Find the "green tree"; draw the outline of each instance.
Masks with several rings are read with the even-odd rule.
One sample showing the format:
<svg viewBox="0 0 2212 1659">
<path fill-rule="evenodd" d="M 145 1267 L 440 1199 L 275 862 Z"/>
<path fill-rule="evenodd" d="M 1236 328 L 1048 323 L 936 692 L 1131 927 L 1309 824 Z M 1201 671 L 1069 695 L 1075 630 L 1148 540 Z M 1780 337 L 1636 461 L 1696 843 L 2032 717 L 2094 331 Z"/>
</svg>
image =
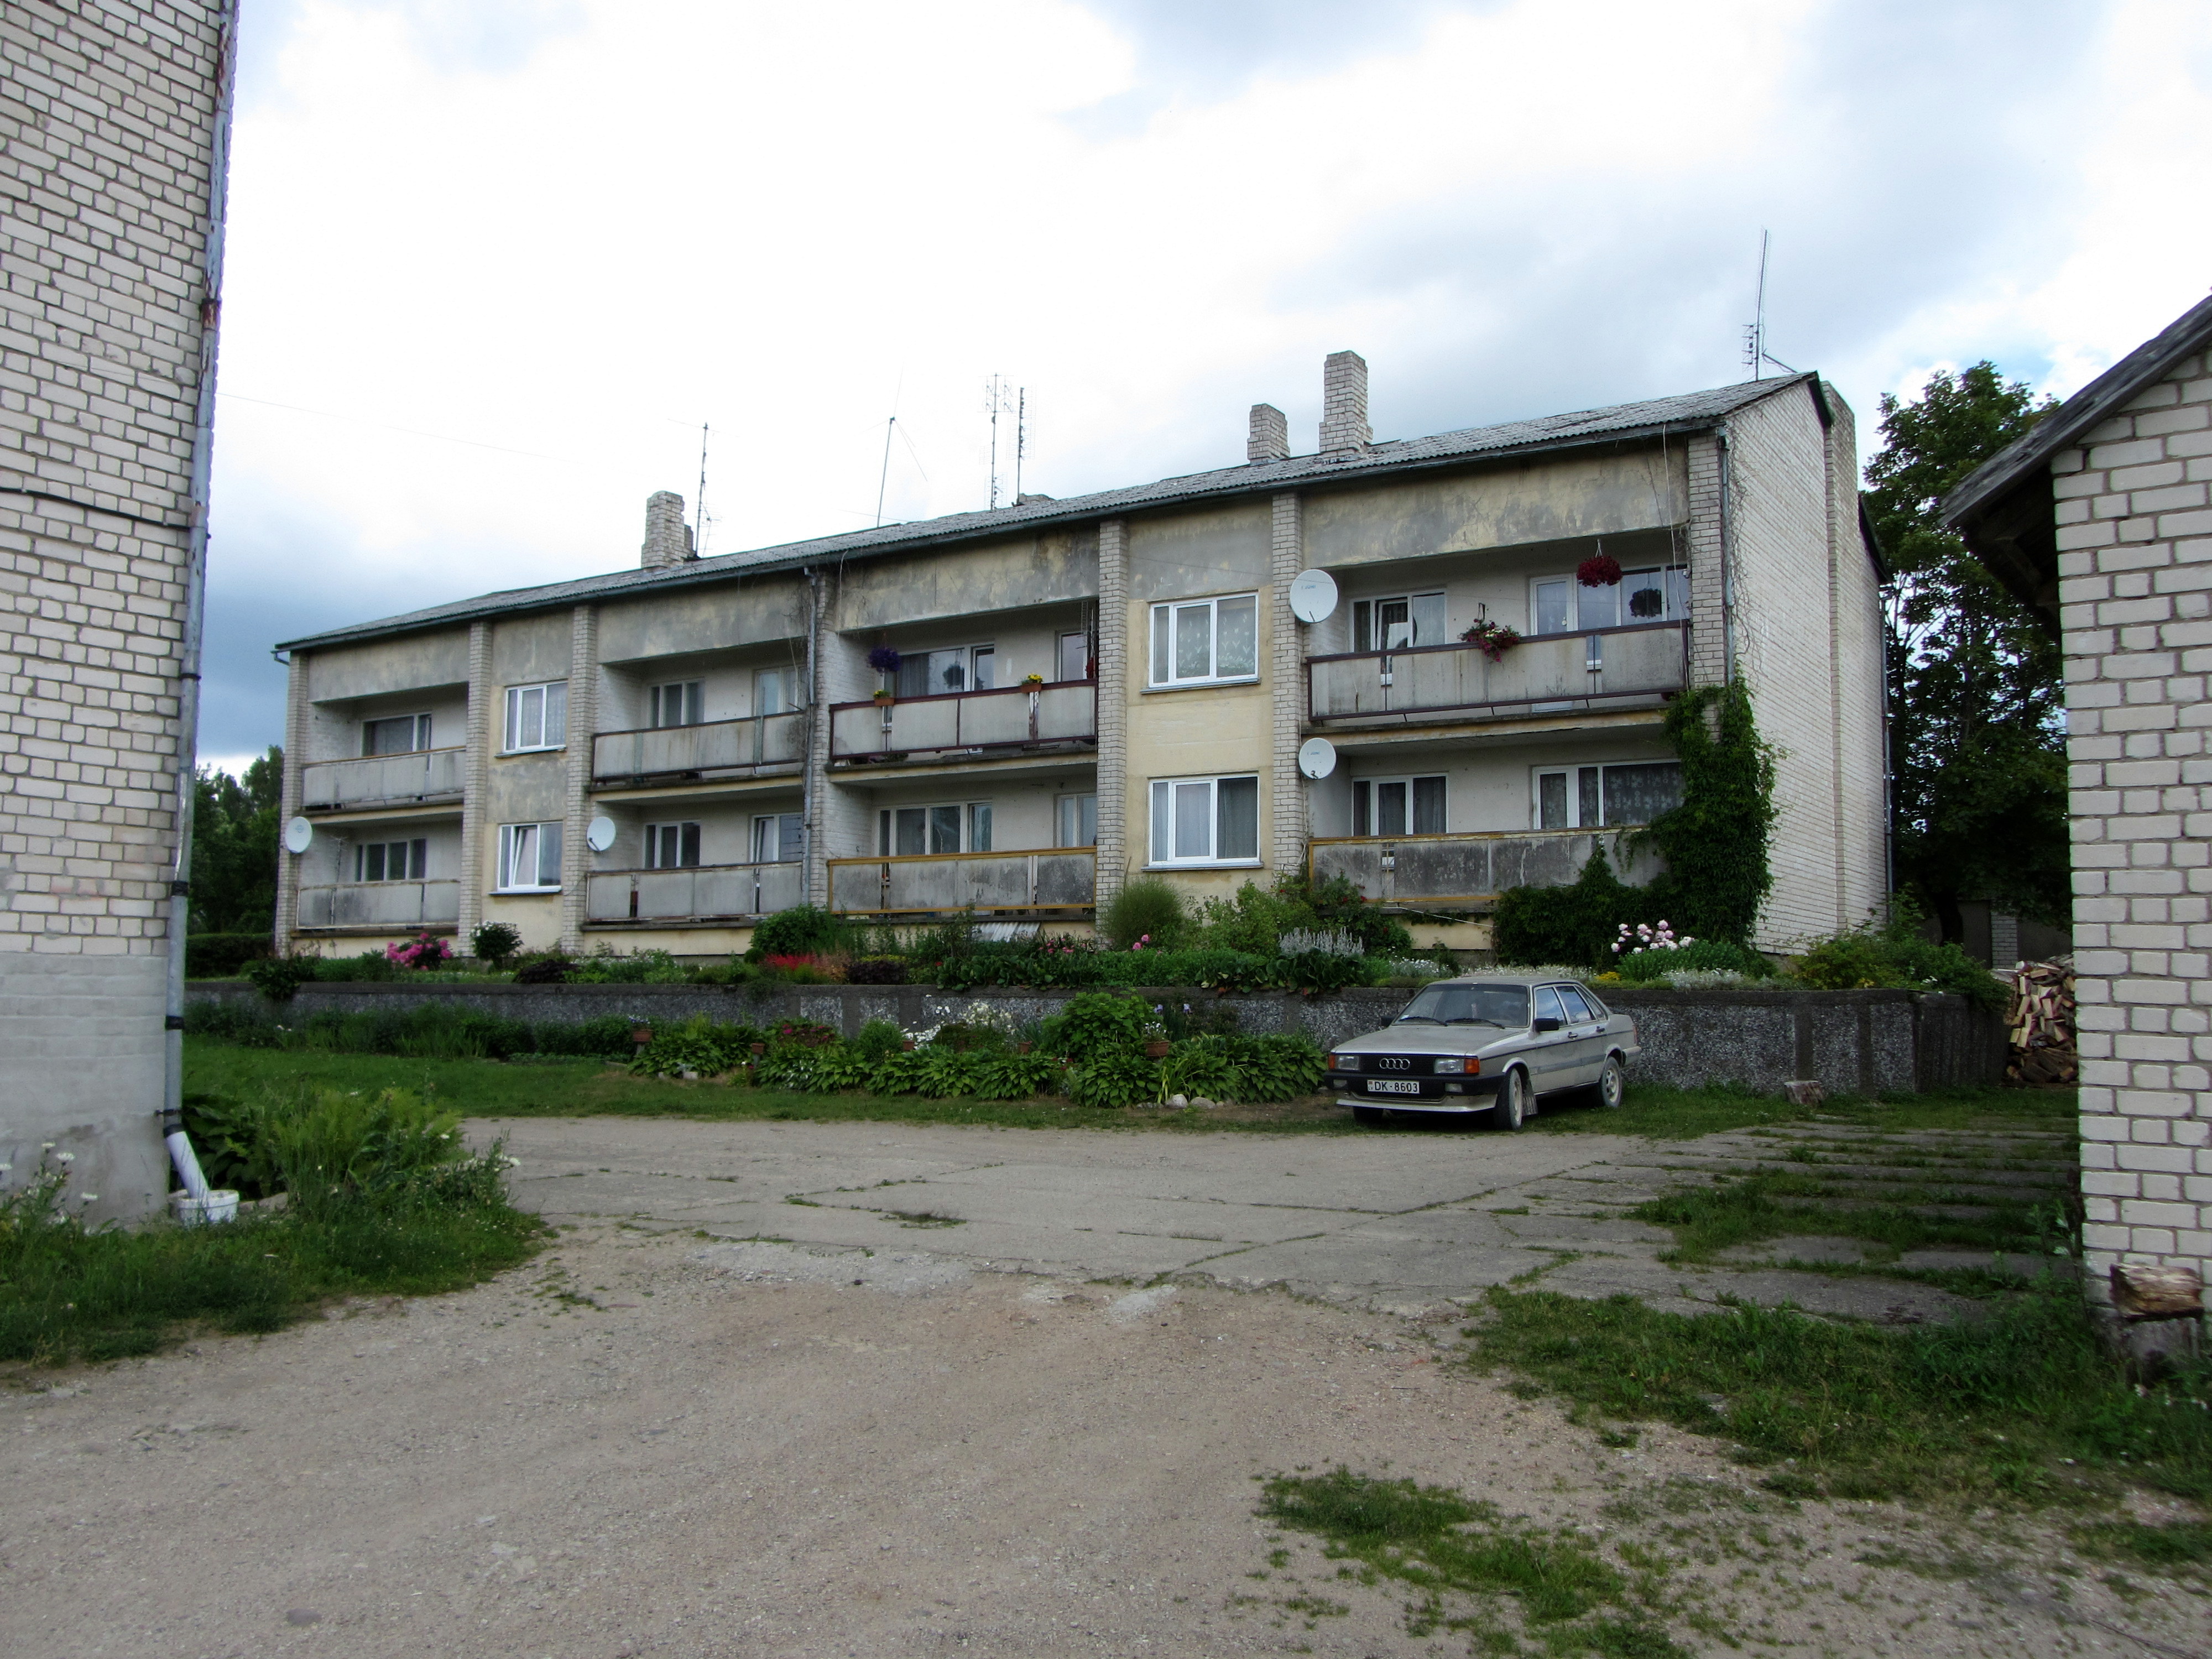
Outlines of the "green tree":
<svg viewBox="0 0 2212 1659">
<path fill-rule="evenodd" d="M 1960 372 L 1933 374 L 1917 402 L 1881 399 L 1882 449 L 1866 469 L 1867 503 L 1892 573 L 1885 592 L 1893 776 L 1893 832 L 1897 885 L 1939 921 L 1946 941 L 1961 939 L 1960 900 L 1983 897 L 2048 921 L 2063 922 L 2071 909 L 2060 647 L 2040 617 L 2000 585 L 1941 522 L 1937 503 L 1976 467 L 2033 426 L 2057 402 L 2035 403 L 2025 382 L 2007 383 L 1986 360 Z"/>
<path fill-rule="evenodd" d="M 201 768 L 197 775 L 191 869 L 191 919 L 194 933 L 248 933 L 269 930 L 273 925 L 277 863 L 278 820 L 283 759 L 281 749 L 272 746 L 265 755 L 248 764 L 240 778 L 211 768 Z"/>
</svg>

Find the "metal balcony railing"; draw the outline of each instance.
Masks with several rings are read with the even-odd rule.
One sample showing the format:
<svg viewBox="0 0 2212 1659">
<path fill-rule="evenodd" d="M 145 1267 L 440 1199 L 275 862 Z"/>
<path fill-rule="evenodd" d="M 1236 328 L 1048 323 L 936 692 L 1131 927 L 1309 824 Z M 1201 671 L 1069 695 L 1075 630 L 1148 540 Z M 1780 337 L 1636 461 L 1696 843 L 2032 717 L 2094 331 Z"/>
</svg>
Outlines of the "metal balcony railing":
<svg viewBox="0 0 2212 1659">
<path fill-rule="evenodd" d="M 1006 751 L 1030 746 L 1096 744 L 1096 681 L 1082 680 L 832 706 L 830 754 L 833 761 L 879 760 L 892 756 L 939 755 L 972 750 Z"/>
<path fill-rule="evenodd" d="M 453 747 L 392 755 L 307 763 L 302 768 L 303 807 L 310 811 L 397 804 L 423 804 L 459 799 L 463 789 L 463 749 Z"/>
<path fill-rule="evenodd" d="M 592 780 L 599 787 L 687 779 L 714 773 L 738 775 L 801 767 L 805 757 L 805 715 L 799 711 L 701 724 L 599 733 L 592 738 Z"/>
<path fill-rule="evenodd" d="M 1526 637 L 1494 663 L 1473 644 L 1462 643 L 1310 658 L 1307 663 L 1309 720 L 1390 723 L 1450 720 L 1485 720 L 1593 708 L 1640 699 L 1653 701 L 1686 684 L 1686 623 L 1666 621 L 1577 634 Z"/>
<path fill-rule="evenodd" d="M 1482 906 L 1510 887 L 1568 885 L 1577 879 L 1593 852 L 1602 843 L 1618 876 L 1631 885 L 1643 885 L 1658 873 L 1661 861 L 1648 849 L 1631 849 L 1626 830 L 1605 829 L 1314 839 L 1308 846 L 1309 874 L 1317 882 L 1341 876 L 1352 881 L 1370 902 L 1396 905 Z"/>
<path fill-rule="evenodd" d="M 842 914 L 872 915 L 918 915 L 960 911 L 1052 912 L 1068 916 L 1090 910 L 1094 905 L 1095 854 L 1091 848 L 829 860 L 830 909 Z"/>
<path fill-rule="evenodd" d="M 673 923 L 743 921 L 790 908 L 804 902 L 804 866 L 788 862 L 624 871 L 594 871 L 586 878 L 586 921 L 588 924 Z"/>
<path fill-rule="evenodd" d="M 454 926 L 459 919 L 459 880 L 428 880 L 303 886 L 298 890 L 298 927 L 301 928 L 387 928 L 396 930 Z"/>
</svg>

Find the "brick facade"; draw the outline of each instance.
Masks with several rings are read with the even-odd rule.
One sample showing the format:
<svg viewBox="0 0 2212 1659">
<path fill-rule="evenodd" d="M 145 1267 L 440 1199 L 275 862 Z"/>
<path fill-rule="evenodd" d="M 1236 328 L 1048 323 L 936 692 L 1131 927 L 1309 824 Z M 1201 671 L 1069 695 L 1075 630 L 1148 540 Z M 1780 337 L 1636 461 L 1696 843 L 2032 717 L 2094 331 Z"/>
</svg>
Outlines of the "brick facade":
<svg viewBox="0 0 2212 1659">
<path fill-rule="evenodd" d="M 216 311 L 205 283 L 228 5 L 173 0 L 125 8 L 0 0 L 0 1163 L 35 1164 L 38 1139 L 71 1145 L 95 1215 L 130 1215 L 160 1203 L 167 1185 L 157 1127 L 167 1046 L 162 1028 L 179 775 L 185 573 L 193 543 L 195 434 Z"/>
<path fill-rule="evenodd" d="M 2072 795 L 2085 1232 L 2094 1285 L 2120 1260 L 2189 1264 L 2212 1276 L 2212 703 L 2205 696 L 2212 650 L 2212 370 L 2202 351 L 2185 359 L 2051 461 L 2066 657 Z"/>
</svg>

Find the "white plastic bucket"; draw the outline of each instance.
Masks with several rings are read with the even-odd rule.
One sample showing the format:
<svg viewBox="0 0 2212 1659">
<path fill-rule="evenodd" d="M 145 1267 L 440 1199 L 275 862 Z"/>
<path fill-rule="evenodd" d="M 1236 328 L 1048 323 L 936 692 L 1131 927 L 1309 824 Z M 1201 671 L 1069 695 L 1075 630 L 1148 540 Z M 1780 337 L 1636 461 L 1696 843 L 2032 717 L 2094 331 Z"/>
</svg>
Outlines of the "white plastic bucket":
<svg viewBox="0 0 2212 1659">
<path fill-rule="evenodd" d="M 236 1218 L 240 1199 L 239 1192 L 233 1189 L 210 1189 L 204 1200 L 182 1192 L 171 1193 L 169 1199 L 173 1218 L 180 1224 L 188 1226 L 229 1222 Z"/>
</svg>

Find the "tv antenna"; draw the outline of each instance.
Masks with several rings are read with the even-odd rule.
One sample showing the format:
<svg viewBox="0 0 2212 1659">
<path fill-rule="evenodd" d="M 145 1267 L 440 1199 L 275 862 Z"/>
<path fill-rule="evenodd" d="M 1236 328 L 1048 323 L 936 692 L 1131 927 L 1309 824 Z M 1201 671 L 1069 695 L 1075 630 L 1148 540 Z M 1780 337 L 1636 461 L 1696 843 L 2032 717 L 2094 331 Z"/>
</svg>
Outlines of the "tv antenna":
<svg viewBox="0 0 2212 1659">
<path fill-rule="evenodd" d="M 1014 488 L 1014 505 L 1019 506 L 1024 499 L 1023 486 L 1023 465 L 1025 454 L 1026 439 L 1026 389 L 1018 388 Z"/>
<path fill-rule="evenodd" d="M 998 471 L 999 429 L 1000 416 L 1007 410 L 1006 389 L 1001 378 L 994 374 L 986 384 L 986 407 L 990 426 L 988 507 L 995 511 L 1000 503 L 1000 488 Z"/>
<path fill-rule="evenodd" d="M 1752 371 L 1754 380 L 1763 378 L 1763 368 L 1769 362 L 1792 374 L 1799 372 L 1771 354 L 1766 349 L 1765 307 L 1765 290 L 1771 232 L 1762 228 L 1754 320 L 1744 325 L 1744 366 Z"/>
<path fill-rule="evenodd" d="M 695 557 L 705 557 L 711 522 L 707 509 L 707 476 L 709 426 L 708 422 L 702 421 L 699 477 L 696 502 L 696 533 L 693 554 Z"/>
</svg>

